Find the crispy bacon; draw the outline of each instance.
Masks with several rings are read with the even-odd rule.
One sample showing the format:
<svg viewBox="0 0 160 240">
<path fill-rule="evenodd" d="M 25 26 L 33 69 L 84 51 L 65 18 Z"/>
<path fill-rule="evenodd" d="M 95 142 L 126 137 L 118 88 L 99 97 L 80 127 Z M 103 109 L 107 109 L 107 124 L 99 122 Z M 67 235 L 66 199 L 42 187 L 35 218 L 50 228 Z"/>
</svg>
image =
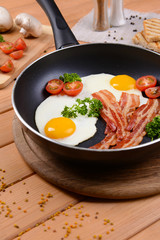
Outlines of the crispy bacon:
<svg viewBox="0 0 160 240">
<path fill-rule="evenodd" d="M 103 106 L 101 113 L 102 118 L 106 121 L 107 125 L 105 131 L 106 136 L 103 140 L 90 148 L 95 149 L 106 149 L 113 148 L 111 149 L 125 148 L 138 145 L 143 139 L 146 133 L 145 128 L 146 124 L 152 120 L 158 114 L 160 114 L 160 99 L 149 99 L 147 103 L 139 107 L 140 103 L 139 95 L 129 94 L 123 92 L 120 99 L 119 104 L 113 94 L 106 90 L 102 90 L 93 94 L 93 97 L 98 99 L 102 102 Z"/>
<path fill-rule="evenodd" d="M 133 113 L 136 109 L 137 108 L 139 107 L 140 103 L 140 98 L 139 96 L 135 94 L 131 94 L 124 92 L 122 92 L 121 97 L 119 103 L 120 106 L 122 110 L 122 112 L 128 123 Z"/>
<path fill-rule="evenodd" d="M 140 99 L 139 95 L 131 94 L 124 92 L 122 92 L 119 102 L 120 108 L 121 106 L 122 113 L 127 122 L 129 122 L 131 118 L 131 117 L 136 109 L 139 107 L 140 103 Z M 108 125 L 106 125 L 106 128 L 104 133 L 107 134 L 108 134 L 108 133 L 110 129 Z M 116 129 L 112 130 L 115 131 L 116 131 Z"/>
<path fill-rule="evenodd" d="M 98 92 L 92 94 L 94 98 L 96 98 L 100 100 L 102 102 L 103 106 L 102 110 L 101 111 L 101 115 L 102 117 L 106 122 L 111 131 L 115 132 L 116 130 L 117 139 L 123 139 L 125 135 L 125 128 L 127 125 L 127 123 L 122 113 L 121 108 L 119 104 L 116 100 L 115 96 L 113 94 L 106 90 L 102 90 Z"/>
<path fill-rule="evenodd" d="M 158 99 L 148 99 L 147 104 L 144 104 L 139 107 L 134 113 L 127 127 L 128 132 L 129 131 L 133 130 L 136 126 L 137 122 L 138 122 L 144 117 L 146 117 L 146 121 L 145 119 L 146 124 L 154 118 L 159 111 L 160 109 L 160 100 Z"/>
<path fill-rule="evenodd" d="M 125 148 L 138 145 L 142 140 L 145 134 L 146 134 L 145 129 L 146 124 L 151 121 L 153 120 L 153 119 L 157 114 L 160 110 L 160 99 L 149 99 L 147 103 L 138 108 L 134 113 L 127 128 L 128 131 L 132 131 L 120 142 L 118 143 L 117 144 L 113 149 L 121 148 Z"/>
<path fill-rule="evenodd" d="M 108 149 L 111 147 L 109 146 L 114 146 L 117 142 L 117 137 L 115 132 L 111 132 L 107 134 L 107 135 L 102 141 L 91 147 L 89 148 L 94 149 Z"/>
</svg>

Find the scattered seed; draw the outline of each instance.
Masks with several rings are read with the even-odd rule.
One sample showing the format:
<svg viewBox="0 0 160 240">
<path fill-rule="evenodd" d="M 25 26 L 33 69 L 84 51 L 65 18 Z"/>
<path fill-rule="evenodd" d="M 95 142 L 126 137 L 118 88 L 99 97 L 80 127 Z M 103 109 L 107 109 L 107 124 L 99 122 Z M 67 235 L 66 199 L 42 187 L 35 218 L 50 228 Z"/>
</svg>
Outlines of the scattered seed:
<svg viewBox="0 0 160 240">
<path fill-rule="evenodd" d="M 14 224 L 15 229 L 16 228 L 18 228 L 20 227 L 16 224 Z"/>
</svg>

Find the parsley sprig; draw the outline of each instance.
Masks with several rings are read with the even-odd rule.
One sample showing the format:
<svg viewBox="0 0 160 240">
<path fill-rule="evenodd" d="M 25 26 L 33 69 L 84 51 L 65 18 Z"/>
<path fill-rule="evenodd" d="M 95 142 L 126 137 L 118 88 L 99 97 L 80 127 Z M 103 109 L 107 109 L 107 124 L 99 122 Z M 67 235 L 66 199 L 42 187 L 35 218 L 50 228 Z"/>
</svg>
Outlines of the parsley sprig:
<svg viewBox="0 0 160 240">
<path fill-rule="evenodd" d="M 78 98 L 77 100 L 76 98 L 76 104 L 75 104 L 71 107 L 65 106 L 63 111 L 61 113 L 63 117 L 71 118 L 75 118 L 79 115 L 87 115 L 89 117 L 99 117 L 100 113 L 100 110 L 103 106 L 100 100 L 96 99 L 87 98 L 83 99 L 84 100 Z"/>
<path fill-rule="evenodd" d="M 64 73 L 63 76 L 61 76 L 58 78 L 64 82 L 64 83 L 69 82 L 71 83 L 75 81 L 82 81 L 80 77 L 77 73 Z"/>
<path fill-rule="evenodd" d="M 2 35 L 0 33 L 0 42 L 5 42 L 5 41 Z"/>
<path fill-rule="evenodd" d="M 154 117 L 153 120 L 146 125 L 146 130 L 148 137 L 150 137 L 152 141 L 154 138 L 160 138 L 160 116 L 156 116 L 158 117 Z"/>
</svg>

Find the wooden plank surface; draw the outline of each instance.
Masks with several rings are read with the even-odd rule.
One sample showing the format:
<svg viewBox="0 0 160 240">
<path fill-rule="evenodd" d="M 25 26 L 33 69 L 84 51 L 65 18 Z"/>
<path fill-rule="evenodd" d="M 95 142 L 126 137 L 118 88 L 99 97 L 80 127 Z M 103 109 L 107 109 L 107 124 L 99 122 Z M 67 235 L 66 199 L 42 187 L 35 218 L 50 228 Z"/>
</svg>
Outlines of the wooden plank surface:
<svg viewBox="0 0 160 240">
<path fill-rule="evenodd" d="M 1 97 L 0 106 L 0 114 L 2 114 L 2 113 L 12 109 L 12 104 L 11 99 L 12 91 L 14 84 L 14 82 L 10 83 L 7 87 L 8 88 L 4 88 L 3 91 L 0 91 L 0 99 Z"/>
<path fill-rule="evenodd" d="M 5 169 L 5 173 L 2 173 L 1 176 L 2 178 L 2 174 L 5 178 L 5 180 L 4 180 L 6 185 L 11 185 L 11 184 L 21 180 L 22 179 L 33 174 L 33 172 L 29 166 L 23 160 L 14 143 L 12 143 L 0 149 L 0 156 L 4 156 L 0 158 L 0 165 L 1 169 Z"/>
<path fill-rule="evenodd" d="M 12 110 L 7 112 L 6 112 L 0 115 L 0 123 L 1 121 L 0 130 L 0 147 L 2 147 L 13 142 L 12 124 L 12 120 L 14 115 L 14 111 Z"/>
<path fill-rule="evenodd" d="M 54 187 L 46 182 L 37 175 L 32 176 L 23 180 L 12 186 L 7 189 L 1 198 L 1 206 L 4 206 L 4 211 L 1 213 L 3 220 L 1 223 L 0 239 L 4 239 L 6 240 L 14 237 L 21 232 L 27 229 L 35 226 L 37 222 L 44 222 L 48 217 L 52 215 L 58 211 L 66 208 L 71 204 L 75 204 L 79 198 L 74 197 L 70 194 L 58 190 Z M 8 217 L 5 218 L 8 211 L 9 212 Z M 19 227 L 14 227 L 16 223 Z M 45 204 L 42 202 L 45 201 Z"/>
<path fill-rule="evenodd" d="M 157 209 L 157 205 L 159 205 L 159 196 L 154 196 L 156 197 L 146 199 L 136 200 L 126 202 L 120 201 L 122 202 L 117 201 L 113 202 L 109 201 L 96 200 L 90 199 L 83 202 L 77 204 L 73 207 L 63 212 L 59 215 L 55 217 L 54 221 L 51 219 L 45 222 L 45 226 L 42 224 L 36 228 L 33 229 L 24 235 L 22 239 L 28 239 L 32 240 L 38 238 L 36 239 L 42 240 L 47 238 L 47 240 L 58 239 L 64 239 L 68 232 L 67 240 L 78 239 L 78 235 L 80 240 L 87 239 L 100 239 L 121 240 L 128 239 L 140 231 L 147 227 L 153 222 L 159 219 L 159 215 Z M 43 231 L 46 229 L 48 231 Z"/>
<path fill-rule="evenodd" d="M 143 239 L 147 240 L 154 239 L 159 239 L 160 235 L 160 220 L 156 222 L 151 225 L 146 229 L 145 229 L 139 233 L 134 236 L 135 237 L 130 238 L 130 240 L 136 240 Z"/>
<path fill-rule="evenodd" d="M 131 240 L 152 240 L 160 240 L 160 195 L 156 195 L 152 197 L 137 200 L 123 201 L 116 201 L 88 198 L 70 193 L 51 185 L 35 174 L 25 162 L 15 146 L 12 131 L 12 122 L 14 114 L 11 102 L 11 95 L 14 81 L 5 88 L 0 90 L 0 120 L 1 124 L 0 129 L 0 202 L 0 239 L 3 240 L 18 240 L 53 239 L 60 240 L 64 239 L 75 240 Z M 71 27 L 82 17 L 88 13 L 93 7 L 93 0 L 56 0 L 56 2 L 69 25 Z M 11 0 L 0 0 L 0 6 L 4 6 L 10 11 L 13 18 L 18 14 L 22 12 L 26 12 L 36 17 L 44 25 L 49 25 L 48 19 L 43 11 L 36 1 L 32 0 L 25 1 Z M 124 0 L 124 7 L 138 11 L 152 11 L 160 14 L 160 7 L 159 0 Z M 54 46 L 48 50 L 50 51 L 54 50 Z"/>
</svg>

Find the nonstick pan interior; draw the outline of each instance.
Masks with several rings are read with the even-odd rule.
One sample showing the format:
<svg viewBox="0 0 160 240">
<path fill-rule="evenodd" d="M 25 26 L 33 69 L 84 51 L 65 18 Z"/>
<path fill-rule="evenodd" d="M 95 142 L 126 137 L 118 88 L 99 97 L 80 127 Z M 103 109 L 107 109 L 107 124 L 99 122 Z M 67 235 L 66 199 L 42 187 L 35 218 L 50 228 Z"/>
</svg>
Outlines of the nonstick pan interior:
<svg viewBox="0 0 160 240">
<path fill-rule="evenodd" d="M 103 73 L 107 73 L 115 75 L 122 74 L 127 74 L 136 79 L 141 76 L 146 75 L 153 75 L 158 79 L 160 79 L 160 66 L 159 55 L 149 51 L 145 51 L 140 48 L 117 44 L 85 44 L 87 45 L 82 45 L 65 48 L 65 49 L 56 51 L 41 58 L 32 64 L 18 77 L 14 91 L 14 101 L 18 116 L 23 119 L 26 125 L 37 131 L 34 118 L 36 108 L 43 100 L 49 96 L 46 91 L 45 88 L 46 83 L 51 79 L 56 78 L 65 73 L 70 73 L 74 72 L 79 74 L 81 77 L 92 74 Z M 97 122 L 98 130 L 95 137 L 79 145 L 81 147 L 88 147 L 93 145 L 100 141 L 104 136 L 105 125 L 102 119 Z M 143 142 L 150 140 L 146 136 Z"/>
</svg>

